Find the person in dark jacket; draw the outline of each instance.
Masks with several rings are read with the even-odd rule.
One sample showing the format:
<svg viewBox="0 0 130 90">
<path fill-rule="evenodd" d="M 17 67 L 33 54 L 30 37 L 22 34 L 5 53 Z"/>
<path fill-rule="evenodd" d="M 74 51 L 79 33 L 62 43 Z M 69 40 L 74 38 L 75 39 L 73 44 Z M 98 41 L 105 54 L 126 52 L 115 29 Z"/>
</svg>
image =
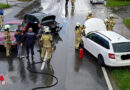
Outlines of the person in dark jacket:
<svg viewBox="0 0 130 90">
<path fill-rule="evenodd" d="M 34 47 L 36 39 L 36 34 L 34 33 L 32 28 L 29 28 L 27 33 L 25 33 L 24 37 L 26 45 L 27 59 L 29 59 L 29 55 L 30 51 L 31 50 L 32 61 L 33 59 L 34 51 Z"/>
<path fill-rule="evenodd" d="M 68 4 L 69 0 L 66 0 L 65 5 L 66 8 L 68 8 Z"/>
<path fill-rule="evenodd" d="M 23 38 L 22 31 L 21 33 L 22 27 L 20 26 L 18 26 L 18 30 L 16 30 L 15 39 L 16 37 L 17 50 L 18 54 L 17 55 L 18 58 L 22 58 L 25 57 L 21 55 L 22 49 L 22 42 Z"/>
</svg>

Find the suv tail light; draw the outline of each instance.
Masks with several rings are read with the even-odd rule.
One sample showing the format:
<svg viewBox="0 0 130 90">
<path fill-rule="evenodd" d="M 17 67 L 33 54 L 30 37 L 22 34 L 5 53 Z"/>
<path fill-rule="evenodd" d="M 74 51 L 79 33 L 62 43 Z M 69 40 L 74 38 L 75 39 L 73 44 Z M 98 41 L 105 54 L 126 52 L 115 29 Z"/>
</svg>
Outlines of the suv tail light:
<svg viewBox="0 0 130 90">
<path fill-rule="evenodd" d="M 113 54 L 109 53 L 109 58 L 114 59 L 115 59 L 115 54 Z"/>
</svg>

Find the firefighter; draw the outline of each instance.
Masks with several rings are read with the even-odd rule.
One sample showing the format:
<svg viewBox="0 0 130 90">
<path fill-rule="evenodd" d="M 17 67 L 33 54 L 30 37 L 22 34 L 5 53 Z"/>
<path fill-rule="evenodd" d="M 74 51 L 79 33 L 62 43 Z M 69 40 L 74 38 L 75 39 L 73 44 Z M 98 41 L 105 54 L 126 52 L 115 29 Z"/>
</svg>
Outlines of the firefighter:
<svg viewBox="0 0 130 90">
<path fill-rule="evenodd" d="M 52 39 L 53 41 L 52 35 L 51 35 L 48 27 L 46 27 L 44 31 L 46 32 L 41 36 L 41 41 L 43 46 L 42 47 L 41 59 L 43 60 L 46 52 L 47 52 L 47 62 L 49 65 L 52 51 Z"/>
<path fill-rule="evenodd" d="M 74 7 L 75 0 L 71 0 L 72 8 Z"/>
<path fill-rule="evenodd" d="M 82 44 L 82 39 L 83 29 L 80 23 L 77 23 L 75 29 L 75 48 L 78 49 L 79 49 L 80 44 Z"/>
<path fill-rule="evenodd" d="M 11 44 L 11 38 L 9 30 L 10 29 L 10 25 L 5 25 L 5 26 L 4 30 L 5 28 L 4 34 L 5 42 L 6 52 L 6 56 L 10 56 L 10 52 Z"/>
<path fill-rule="evenodd" d="M 87 20 L 91 18 L 93 18 L 92 11 L 88 11 L 88 16 L 86 17 L 86 21 Z"/>
<path fill-rule="evenodd" d="M 4 13 L 3 9 L 0 8 L 0 26 L 1 28 L 4 22 Z"/>
<path fill-rule="evenodd" d="M 112 31 L 115 24 L 113 13 L 112 15 L 111 13 L 109 19 L 111 29 Z"/>
<path fill-rule="evenodd" d="M 106 18 L 104 21 L 105 25 L 106 25 L 106 29 L 111 31 L 110 21 Z"/>
</svg>

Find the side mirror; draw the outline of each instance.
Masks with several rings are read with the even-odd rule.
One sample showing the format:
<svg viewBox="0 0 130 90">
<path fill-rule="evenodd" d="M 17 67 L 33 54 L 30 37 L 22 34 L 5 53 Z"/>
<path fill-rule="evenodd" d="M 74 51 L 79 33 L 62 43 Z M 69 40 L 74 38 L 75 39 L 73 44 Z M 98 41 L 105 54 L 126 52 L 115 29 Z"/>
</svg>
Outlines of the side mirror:
<svg viewBox="0 0 130 90">
<path fill-rule="evenodd" d="M 85 38 L 87 38 L 87 35 L 85 33 Z"/>
</svg>

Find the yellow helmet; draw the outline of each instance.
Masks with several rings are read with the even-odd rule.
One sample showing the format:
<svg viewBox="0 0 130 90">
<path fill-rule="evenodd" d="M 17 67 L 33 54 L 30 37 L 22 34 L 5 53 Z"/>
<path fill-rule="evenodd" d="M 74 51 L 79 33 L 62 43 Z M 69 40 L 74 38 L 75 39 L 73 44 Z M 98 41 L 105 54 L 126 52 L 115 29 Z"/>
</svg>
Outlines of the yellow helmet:
<svg viewBox="0 0 130 90">
<path fill-rule="evenodd" d="M 4 29 L 10 29 L 10 25 L 5 25 Z"/>
<path fill-rule="evenodd" d="M 49 29 L 49 27 L 46 27 L 44 31 L 46 32 L 44 33 L 50 32 Z"/>
<path fill-rule="evenodd" d="M 78 21 L 76 25 L 76 26 L 80 26 L 81 25 Z"/>
</svg>

